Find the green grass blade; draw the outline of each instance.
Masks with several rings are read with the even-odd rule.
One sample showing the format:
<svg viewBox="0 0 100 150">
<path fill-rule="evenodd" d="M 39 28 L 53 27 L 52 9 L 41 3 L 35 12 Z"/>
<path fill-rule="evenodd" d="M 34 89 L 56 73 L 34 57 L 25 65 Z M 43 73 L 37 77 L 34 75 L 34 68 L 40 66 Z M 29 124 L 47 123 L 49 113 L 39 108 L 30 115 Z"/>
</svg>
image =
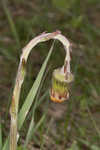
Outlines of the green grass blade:
<svg viewBox="0 0 100 150">
<path fill-rule="evenodd" d="M 31 122 L 29 126 L 28 132 L 26 138 L 24 147 L 25 146 L 26 147 L 28 143 L 31 138 L 32 133 L 33 134 L 35 122 L 34 124 L 34 118 L 32 116 Z"/>
<path fill-rule="evenodd" d="M 0 150 L 2 149 L 2 131 L 1 122 L 0 125 Z"/>
<path fill-rule="evenodd" d="M 40 91 L 44 82 L 44 80 L 47 74 L 46 72 L 45 75 L 43 78 L 43 79 L 40 85 L 38 92 L 36 96 L 36 99 L 32 109 L 33 113 L 32 111 L 32 117 L 29 127 L 26 137 L 25 144 L 24 146 L 26 147 L 30 139 L 31 139 L 34 128 L 35 124 L 34 122 L 35 116 L 35 112 L 36 108 L 40 105 L 41 101 L 45 100 L 44 99 L 44 97 L 46 97 L 48 93 L 48 89 L 45 93 L 40 99 L 39 98 L 39 94 L 40 96 Z M 38 102 L 38 98 L 39 100 Z"/>
<path fill-rule="evenodd" d="M 45 130 L 45 134 L 47 136 L 49 136 L 49 133 L 52 127 L 52 125 L 54 120 L 53 116 L 48 123 L 48 125 L 46 129 L 45 128 L 46 120 L 43 122 L 42 128 L 44 128 Z M 43 132 L 42 135 L 42 139 L 40 141 L 40 150 L 43 150 L 44 148 L 45 142 L 46 142 L 44 137 L 43 136 Z"/>
<path fill-rule="evenodd" d="M 71 147 L 66 150 L 80 150 L 78 146 L 76 141 L 74 141 L 71 146 Z"/>
<path fill-rule="evenodd" d="M 33 132 L 35 132 L 40 126 L 43 122 L 46 116 L 46 112 L 41 118 L 39 122 L 37 123 L 36 127 L 35 127 Z"/>
<path fill-rule="evenodd" d="M 87 104 L 87 109 L 91 120 L 96 131 L 100 139 L 100 132 L 99 128 L 98 128 L 96 123 L 90 110 L 88 106 Z"/>
<path fill-rule="evenodd" d="M 11 61 L 16 62 L 17 58 L 16 60 L 16 56 L 15 58 L 14 55 L 11 50 L 10 52 L 9 49 L 4 48 L 0 46 L 0 55 L 4 56 L 6 58 Z"/>
<path fill-rule="evenodd" d="M 82 139 L 78 139 L 79 141 L 87 146 L 92 150 L 100 150 L 100 147 L 96 146 L 98 145 L 92 144 L 91 143 L 87 141 Z"/>
<path fill-rule="evenodd" d="M 25 101 L 19 113 L 18 120 L 18 128 L 20 129 L 22 126 L 26 117 L 26 116 L 28 113 L 31 106 L 38 91 L 40 84 L 46 68 L 48 61 L 51 55 L 53 49 L 54 43 L 53 43 L 51 48 L 48 54 L 48 55 L 45 60 L 39 73 L 30 91 L 26 99 L 25 100 Z"/>
<path fill-rule="evenodd" d="M 46 58 L 46 59 L 43 64 L 41 69 L 35 82 L 33 85 L 33 86 L 30 91 L 27 97 L 23 106 L 22 107 L 22 108 L 19 113 L 19 117 L 18 124 L 19 122 L 18 126 L 19 124 L 19 130 L 21 128 L 24 122 L 26 115 L 24 114 L 25 110 L 28 114 L 27 109 L 28 107 L 28 111 L 29 110 L 33 101 L 35 97 L 35 96 L 37 93 L 36 91 L 38 91 L 38 88 L 36 88 L 36 90 L 35 87 L 38 83 L 39 84 L 38 87 L 39 87 L 40 84 L 39 79 L 42 79 L 43 75 L 45 71 L 46 66 L 50 57 L 51 56 L 54 44 L 54 42 L 49 52 L 47 57 Z M 4 144 L 3 149 L 4 150 L 9 150 L 9 138 L 7 138 Z M 37 106 L 39 106 L 43 99 L 44 99 L 45 95 L 44 94 L 41 100 L 41 101 L 38 102 Z M 33 94 L 34 98 L 33 96 L 32 98 L 32 93 L 30 93 L 34 91 L 34 89 L 35 89 L 35 90 L 35 94 Z M 29 106 L 27 101 L 29 100 L 30 104 L 29 102 L 30 105 Z M 22 115 L 25 117 L 21 118 L 21 116 Z M 47 90 L 46 94 L 47 96 L 48 92 Z M 21 119 L 21 123 L 20 121 Z"/>
<path fill-rule="evenodd" d="M 37 107 L 37 104 L 39 107 L 38 102 L 40 91 L 42 87 L 42 85 L 44 81 L 44 79 L 43 79 L 40 85 L 38 92 L 36 96 L 36 99 L 32 109 L 33 113 L 32 111 L 32 118 L 30 123 L 29 128 L 27 133 L 25 142 L 24 147 L 26 147 L 28 143 L 31 138 L 31 134 L 32 135 L 35 124 L 34 121 L 35 115 L 35 111 Z M 39 103 L 41 100 L 40 98 Z M 45 78 L 45 77 L 44 76 L 44 78 Z"/>
<path fill-rule="evenodd" d="M 19 37 L 17 33 L 16 28 L 14 23 L 10 12 L 7 6 L 7 4 L 6 0 L 2 0 L 2 3 L 4 11 L 8 20 L 8 22 L 10 26 L 12 33 L 15 39 L 18 46 L 19 48 L 20 46 L 20 42 Z"/>
<path fill-rule="evenodd" d="M 33 127 L 34 123 L 33 122 L 33 118 L 31 121 L 30 129 L 27 135 L 26 142 L 25 140 L 25 145 L 24 146 L 26 147 L 28 143 L 32 136 L 39 127 L 40 127 L 44 120 L 46 116 L 46 114 L 44 114 L 41 118 L 40 120 L 35 127 Z"/>
<path fill-rule="evenodd" d="M 8 137 L 5 142 L 2 150 L 9 150 L 9 137 Z"/>
<path fill-rule="evenodd" d="M 31 132 L 28 131 L 28 133 L 26 137 L 25 145 L 24 146 L 26 147 L 28 143 L 32 138 L 32 137 L 36 138 L 34 134 L 36 131 L 41 125 L 42 123 L 42 127 L 45 122 L 46 117 L 48 110 L 48 104 L 49 104 L 47 100 L 46 102 L 46 108 L 44 112 L 44 113 L 39 121 L 35 126 L 36 127 L 32 126 L 34 127 L 30 126 L 30 130 Z M 34 120 L 35 116 L 35 114 L 33 114 L 34 116 L 32 117 Z M 34 110 L 33 113 L 35 113 Z M 32 124 L 31 123 L 31 125 L 32 125 Z"/>
<path fill-rule="evenodd" d="M 36 108 L 38 107 L 40 103 L 38 103 L 38 98 L 37 98 L 35 103 L 33 107 L 33 110 L 31 122 L 29 126 L 29 127 L 26 137 L 25 143 L 25 147 L 26 147 L 28 143 L 31 138 L 33 133 L 34 127 L 35 123 L 34 125 L 35 112 Z M 44 96 L 40 98 L 39 102 L 43 101 L 46 96 L 47 96 L 48 92 L 47 90 L 44 95 L 42 95 Z M 32 134 L 31 135 L 31 133 L 32 133 Z"/>
<path fill-rule="evenodd" d="M 48 90 L 45 92 L 43 96 L 39 99 L 40 92 L 43 84 L 44 82 L 44 80 L 47 74 L 47 72 L 46 72 L 43 78 L 39 87 L 38 92 L 36 96 L 36 99 L 32 109 L 32 116 L 34 119 L 35 115 L 35 111 L 37 107 L 41 104 L 41 100 L 42 102 L 46 96 L 48 92 Z"/>
<path fill-rule="evenodd" d="M 37 100 L 37 103 L 34 104 L 32 110 L 34 109 L 34 111 L 32 111 L 29 113 L 28 118 L 30 118 L 30 117 L 35 115 L 35 109 L 38 108 L 40 105 L 46 98 L 49 95 L 49 89 L 47 89 L 47 91 Z M 26 118 L 26 121 L 27 121 L 27 118 Z M 35 108 L 35 107 L 37 107 Z M 36 100 L 35 100 L 36 101 Z"/>
</svg>

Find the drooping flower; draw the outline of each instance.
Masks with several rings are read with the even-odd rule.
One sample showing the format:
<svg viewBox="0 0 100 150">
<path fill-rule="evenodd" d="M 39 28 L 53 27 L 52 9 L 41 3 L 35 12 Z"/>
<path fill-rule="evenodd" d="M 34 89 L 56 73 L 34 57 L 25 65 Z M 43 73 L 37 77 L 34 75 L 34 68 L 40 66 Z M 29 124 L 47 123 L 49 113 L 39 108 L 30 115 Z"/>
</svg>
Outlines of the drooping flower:
<svg viewBox="0 0 100 150">
<path fill-rule="evenodd" d="M 70 83 L 73 81 L 74 78 L 73 75 L 70 70 L 70 42 L 64 37 L 65 39 L 64 44 L 66 45 L 66 41 L 67 41 L 67 45 L 68 46 L 64 46 L 66 53 L 65 62 L 64 60 L 64 65 L 60 68 L 55 69 L 52 74 L 52 80 L 50 92 L 50 97 L 52 101 L 60 103 L 66 100 L 68 100 L 68 99 L 70 95 L 70 91 L 69 93 L 71 85 Z"/>
</svg>

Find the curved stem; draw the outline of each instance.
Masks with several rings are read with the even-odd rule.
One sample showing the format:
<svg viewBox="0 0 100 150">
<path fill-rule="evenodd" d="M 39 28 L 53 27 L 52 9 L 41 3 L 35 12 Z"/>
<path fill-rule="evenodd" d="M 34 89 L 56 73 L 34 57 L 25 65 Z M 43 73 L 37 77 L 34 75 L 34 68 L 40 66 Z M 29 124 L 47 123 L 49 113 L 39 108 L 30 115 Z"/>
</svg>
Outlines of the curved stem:
<svg viewBox="0 0 100 150">
<path fill-rule="evenodd" d="M 57 32 L 49 33 L 43 33 L 40 35 L 31 40 L 26 46 L 27 47 L 23 48 L 21 58 L 20 56 L 20 61 L 17 74 L 16 78 L 15 85 L 13 92 L 12 101 L 10 109 L 11 120 L 10 135 L 10 150 L 16 150 L 17 146 L 17 126 L 18 110 L 19 100 L 21 88 L 23 82 L 25 77 L 26 71 L 26 63 L 29 55 L 33 47 L 35 47 L 38 43 L 47 41 L 51 39 L 56 39 L 60 41 L 63 45 L 65 49 L 66 52 L 65 63 L 63 67 L 62 66 L 63 70 L 63 71 L 66 75 L 68 71 L 70 74 L 70 53 L 69 49 L 70 45 L 69 41 L 67 40 L 65 36 L 62 35 L 60 31 L 55 31 Z M 65 67 L 65 72 L 64 70 Z M 67 61 L 67 65 L 66 63 Z"/>
</svg>

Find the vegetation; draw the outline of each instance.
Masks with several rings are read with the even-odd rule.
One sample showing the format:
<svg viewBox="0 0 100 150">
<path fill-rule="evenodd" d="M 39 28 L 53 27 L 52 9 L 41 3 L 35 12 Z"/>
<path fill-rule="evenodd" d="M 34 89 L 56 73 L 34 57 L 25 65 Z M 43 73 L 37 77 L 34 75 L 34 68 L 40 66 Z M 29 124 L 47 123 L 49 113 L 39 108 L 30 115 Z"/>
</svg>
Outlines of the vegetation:
<svg viewBox="0 0 100 150">
<path fill-rule="evenodd" d="M 34 37 L 44 31 L 51 32 L 55 31 L 57 29 L 61 30 L 63 35 L 65 35 L 72 42 L 72 54 L 71 67 L 75 77 L 74 82 L 70 91 L 71 95 L 70 99 L 60 104 L 50 101 L 49 91 L 52 73 L 55 68 L 62 66 L 65 54 L 59 42 L 55 42 L 54 51 L 50 50 L 47 57 L 48 49 L 50 48 L 51 42 L 41 43 L 35 47 L 28 60 L 26 77 L 22 89 L 19 106 L 18 125 L 19 131 L 18 150 L 30 150 L 35 149 L 48 150 L 52 148 L 54 150 L 85 150 L 83 149 L 100 150 L 100 118 L 99 120 L 100 106 L 100 74 L 99 63 L 100 54 L 99 49 L 100 45 L 99 41 L 100 33 L 99 8 L 100 3 L 99 0 L 85 0 L 81 2 L 80 0 L 60 0 L 62 1 L 54 0 L 49 1 L 47 0 L 31 1 L 23 0 L 18 0 L 10 1 L 2 0 L 0 12 L 0 19 L 1 21 L 0 26 L 1 30 L 0 39 L 0 99 L 0 150 L 8 150 L 10 125 L 10 116 L 9 111 L 12 95 L 12 91 L 21 53 L 22 53 L 21 49 Z M 46 70 L 45 69 L 52 51 L 52 55 Z M 29 112 L 26 118 L 25 111 L 29 111 Z M 43 62 L 46 56 L 46 60 Z"/>
</svg>

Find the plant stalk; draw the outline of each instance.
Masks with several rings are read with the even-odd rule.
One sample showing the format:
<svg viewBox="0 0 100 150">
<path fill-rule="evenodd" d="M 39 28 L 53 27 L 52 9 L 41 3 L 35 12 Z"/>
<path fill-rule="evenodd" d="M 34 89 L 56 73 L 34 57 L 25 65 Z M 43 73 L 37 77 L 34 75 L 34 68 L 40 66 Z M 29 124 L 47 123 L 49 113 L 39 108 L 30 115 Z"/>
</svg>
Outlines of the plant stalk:
<svg viewBox="0 0 100 150">
<path fill-rule="evenodd" d="M 68 70 L 70 73 L 70 61 L 69 48 L 70 44 L 68 40 L 62 35 L 60 31 L 55 31 L 57 32 L 49 33 L 45 33 L 45 32 L 31 40 L 22 51 L 22 54 L 20 58 L 20 61 L 18 69 L 16 78 L 15 85 L 13 92 L 12 100 L 10 110 L 11 121 L 10 132 L 10 150 L 16 150 L 17 148 L 17 139 L 18 131 L 17 133 L 18 127 L 17 123 L 18 117 L 18 109 L 20 93 L 22 84 L 24 80 L 26 72 L 26 65 L 27 59 L 29 55 L 29 54 L 34 46 L 36 46 L 38 43 L 47 41 L 51 39 L 58 39 L 64 46 L 66 53 L 66 55 L 65 62 L 67 58 L 67 64 L 69 64 L 65 66 L 62 68 L 67 67 L 66 71 Z"/>
</svg>

